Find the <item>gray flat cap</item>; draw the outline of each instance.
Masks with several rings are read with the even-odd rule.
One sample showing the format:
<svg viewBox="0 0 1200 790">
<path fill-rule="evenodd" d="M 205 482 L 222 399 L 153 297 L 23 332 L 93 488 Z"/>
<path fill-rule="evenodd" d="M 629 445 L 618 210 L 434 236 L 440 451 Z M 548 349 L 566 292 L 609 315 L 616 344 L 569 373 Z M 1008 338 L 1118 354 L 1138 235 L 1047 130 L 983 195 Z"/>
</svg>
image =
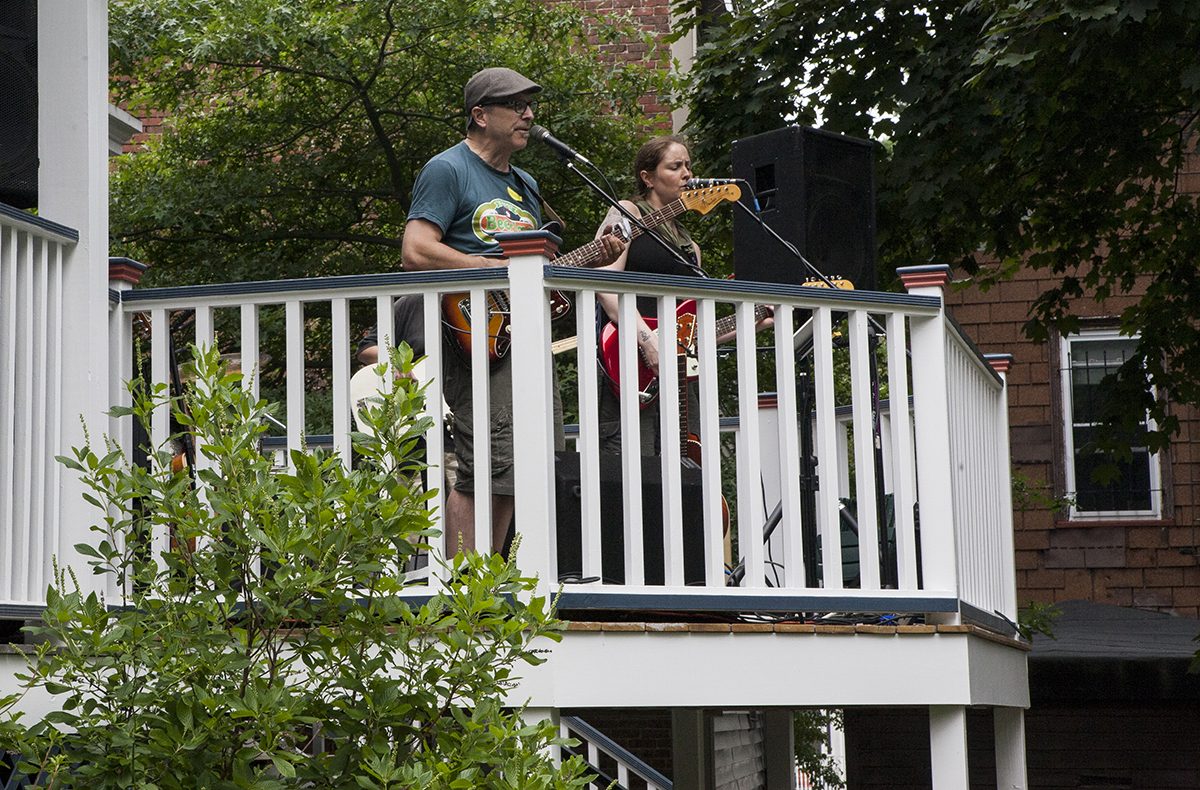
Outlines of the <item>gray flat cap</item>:
<svg viewBox="0 0 1200 790">
<path fill-rule="evenodd" d="M 491 67 L 482 70 L 473 75 L 464 87 L 464 96 L 465 112 L 469 115 L 473 107 L 485 104 L 490 101 L 506 99 L 524 93 L 536 93 L 541 91 L 543 87 L 511 69 L 502 67 Z"/>
</svg>

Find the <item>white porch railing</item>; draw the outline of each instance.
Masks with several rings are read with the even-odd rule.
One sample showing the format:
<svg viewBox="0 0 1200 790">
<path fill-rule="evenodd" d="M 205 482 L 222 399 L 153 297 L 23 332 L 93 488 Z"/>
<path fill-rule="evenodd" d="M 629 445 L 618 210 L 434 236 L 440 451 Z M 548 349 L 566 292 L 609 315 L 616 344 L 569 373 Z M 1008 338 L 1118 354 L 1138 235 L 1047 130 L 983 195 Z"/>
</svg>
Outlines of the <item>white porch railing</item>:
<svg viewBox="0 0 1200 790">
<path fill-rule="evenodd" d="M 1006 391 L 1004 381 L 956 326 L 950 326 L 945 339 L 950 407 L 952 476 L 961 601 L 986 613 L 1000 613 L 1012 620 L 1016 620 L 1012 536 L 1012 508 L 1009 478 L 1009 447 Z"/>
<path fill-rule="evenodd" d="M 486 289 L 509 287 L 512 305 L 516 506 L 522 571 L 539 576 L 548 591 L 564 580 L 562 609 L 653 609 L 787 612 L 854 611 L 916 613 L 954 621 L 961 601 L 1012 618 L 1011 525 L 1002 494 L 1009 484 L 1004 422 L 1004 387 L 945 320 L 938 295 L 903 295 L 623 274 L 548 266 L 539 242 L 510 254 L 509 269 L 400 274 L 127 291 L 123 295 L 121 333 L 128 343 L 134 313 L 149 316 L 151 377 L 165 382 L 168 371 L 167 329 L 172 315 L 190 311 L 197 343 L 213 343 L 216 325 L 228 326 L 218 345 L 248 361 L 260 359 L 263 314 L 279 310 L 286 327 L 286 348 L 277 363 L 286 373 L 286 424 L 289 449 L 303 444 L 305 402 L 319 396 L 331 402 L 333 444 L 350 464 L 351 303 L 362 299 L 372 306 L 379 337 L 391 337 L 391 302 L 398 294 L 423 294 L 426 338 L 440 337 L 440 295 L 466 291 L 479 306 Z M 701 470 L 680 470 L 678 400 L 661 397 L 661 459 L 625 452 L 618 461 L 604 461 L 600 449 L 596 404 L 602 382 L 596 368 L 595 292 L 617 293 L 623 315 L 631 317 L 637 293 L 657 297 L 660 315 L 674 314 L 681 299 L 698 301 Z M 574 293 L 577 379 L 578 448 L 578 502 L 557 501 L 552 441 L 550 323 L 545 294 L 553 289 Z M 306 351 L 317 335 L 331 338 L 328 394 L 306 390 Z M 715 318 L 729 304 L 739 318 L 733 359 L 718 365 Z M 845 488 L 856 502 L 857 574 L 844 573 Z M 615 466 L 622 493 L 618 524 L 601 516 L 602 470 Z M 756 353 L 752 311 L 756 303 L 774 306 L 776 322 L 765 354 Z M 627 387 L 622 402 L 623 447 L 639 447 L 638 405 Z M 803 426 L 811 425 L 817 490 L 801 487 Z M 441 401 L 442 343 L 428 343 L 431 404 Z M 813 385 L 808 413 L 798 416 L 798 368 L 811 363 Z M 430 459 L 443 458 L 443 416 L 437 408 L 427 442 Z M 487 409 L 476 407 L 477 458 L 487 458 Z M 632 381 L 637 363 L 633 344 L 620 343 L 620 375 Z M 736 442 L 722 471 L 721 423 L 737 422 Z M 722 521 L 722 490 L 730 498 L 732 556 L 727 563 Z M 486 396 L 487 367 L 477 355 L 472 376 L 477 402 Z M 475 545 L 490 545 L 487 507 L 478 507 Z M 476 468 L 477 503 L 491 487 L 487 463 Z M 664 364 L 660 392 L 678 392 L 675 366 Z M 662 479 L 662 500 L 643 498 L 643 480 Z M 473 325 L 476 349 L 484 347 L 485 316 L 476 310 Z M 155 443 L 166 439 L 169 424 L 163 412 L 152 426 Z M 426 595 L 438 581 L 435 577 L 414 583 L 411 594 Z M 444 471 L 435 462 L 428 484 L 445 489 Z M 674 328 L 660 329 L 660 348 L 674 347 Z M 778 510 L 771 541 L 764 543 L 764 527 Z M 911 403 L 911 408 L 886 410 L 883 395 L 892 403 Z M 578 544 L 574 558 L 560 553 L 570 541 Z M 776 392 L 773 403 L 759 399 L 763 390 Z M 622 569 L 611 567 L 615 544 Z"/>
<path fill-rule="evenodd" d="M 61 468 L 54 458 L 60 451 L 63 420 L 63 342 L 69 330 L 64 331 L 64 266 L 79 236 L 75 231 L 0 204 L 0 617 L 32 616 L 44 605 L 46 588 L 52 577 L 52 558 L 59 550 Z"/>
</svg>

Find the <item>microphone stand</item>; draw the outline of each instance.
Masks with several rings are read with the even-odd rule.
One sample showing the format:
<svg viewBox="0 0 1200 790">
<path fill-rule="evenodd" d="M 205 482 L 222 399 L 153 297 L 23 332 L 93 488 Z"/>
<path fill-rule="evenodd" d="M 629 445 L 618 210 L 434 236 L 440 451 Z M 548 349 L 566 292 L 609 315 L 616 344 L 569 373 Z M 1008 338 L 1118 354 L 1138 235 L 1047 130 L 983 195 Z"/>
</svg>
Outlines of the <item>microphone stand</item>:
<svg viewBox="0 0 1200 790">
<path fill-rule="evenodd" d="M 813 405 L 811 383 L 806 386 L 802 383 L 799 389 L 799 410 L 802 416 L 801 431 L 802 459 L 801 488 L 801 529 L 804 534 L 804 563 L 806 576 L 810 583 L 816 578 L 815 493 L 818 487 L 815 469 L 817 461 L 811 450 L 812 440 L 808 414 Z M 872 400 L 873 467 L 876 475 L 875 504 L 877 519 L 877 534 L 868 538 L 883 542 L 881 581 L 895 584 L 886 542 L 885 494 L 883 490 L 883 465 L 878 370 L 874 352 L 879 336 L 886 336 L 885 329 L 868 313 L 867 318 L 869 326 L 870 385 Z M 833 282 L 810 261 L 790 242 L 782 237 L 754 211 L 739 200 L 734 202 L 779 244 L 803 264 L 809 272 L 830 288 L 836 288 Z M 794 349 L 798 362 L 808 357 L 815 347 L 811 332 L 803 338 L 799 336 L 811 325 L 811 321 L 795 334 Z M 779 502 L 763 526 L 763 541 L 767 542 L 779 524 L 782 516 L 782 502 Z M 739 563 L 727 582 L 731 586 L 739 586 L 744 574 L 744 563 Z M 845 520 L 857 536 L 858 530 L 856 521 L 842 506 L 839 510 L 839 524 Z M 807 380 L 808 373 L 801 373 L 801 378 Z"/>
</svg>

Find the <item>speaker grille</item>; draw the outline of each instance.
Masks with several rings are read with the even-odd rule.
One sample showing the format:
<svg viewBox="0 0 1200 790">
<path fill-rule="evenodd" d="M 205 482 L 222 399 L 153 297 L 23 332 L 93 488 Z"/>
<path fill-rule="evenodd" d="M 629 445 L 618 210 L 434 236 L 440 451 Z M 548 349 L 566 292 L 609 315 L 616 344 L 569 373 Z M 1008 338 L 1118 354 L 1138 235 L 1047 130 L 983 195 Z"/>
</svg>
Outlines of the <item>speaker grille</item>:
<svg viewBox="0 0 1200 790">
<path fill-rule="evenodd" d="M 849 278 L 858 289 L 874 289 L 876 279 L 873 143 L 816 129 L 791 126 L 733 142 L 731 157 L 735 177 L 749 180 L 763 220 L 826 275 Z M 750 218 L 739 212 L 734 216 L 734 261 L 738 279 L 801 284 L 812 274 Z"/>
</svg>

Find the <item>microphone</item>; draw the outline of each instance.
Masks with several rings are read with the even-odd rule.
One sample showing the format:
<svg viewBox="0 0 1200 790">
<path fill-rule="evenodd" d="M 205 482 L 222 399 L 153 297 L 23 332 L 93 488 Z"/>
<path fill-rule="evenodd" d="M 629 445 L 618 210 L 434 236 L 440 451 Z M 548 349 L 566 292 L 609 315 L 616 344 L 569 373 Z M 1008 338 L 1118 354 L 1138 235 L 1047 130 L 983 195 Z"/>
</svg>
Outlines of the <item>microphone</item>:
<svg viewBox="0 0 1200 790">
<path fill-rule="evenodd" d="M 568 145 L 554 137 L 546 128 L 540 125 L 534 125 L 529 129 L 529 134 L 532 139 L 539 141 L 551 148 L 565 160 L 575 160 L 591 166 L 591 162 Z"/>
<path fill-rule="evenodd" d="M 743 179 L 731 178 L 690 178 L 685 186 L 690 189 L 695 188 L 700 188 L 738 183 L 743 181 Z"/>
</svg>

